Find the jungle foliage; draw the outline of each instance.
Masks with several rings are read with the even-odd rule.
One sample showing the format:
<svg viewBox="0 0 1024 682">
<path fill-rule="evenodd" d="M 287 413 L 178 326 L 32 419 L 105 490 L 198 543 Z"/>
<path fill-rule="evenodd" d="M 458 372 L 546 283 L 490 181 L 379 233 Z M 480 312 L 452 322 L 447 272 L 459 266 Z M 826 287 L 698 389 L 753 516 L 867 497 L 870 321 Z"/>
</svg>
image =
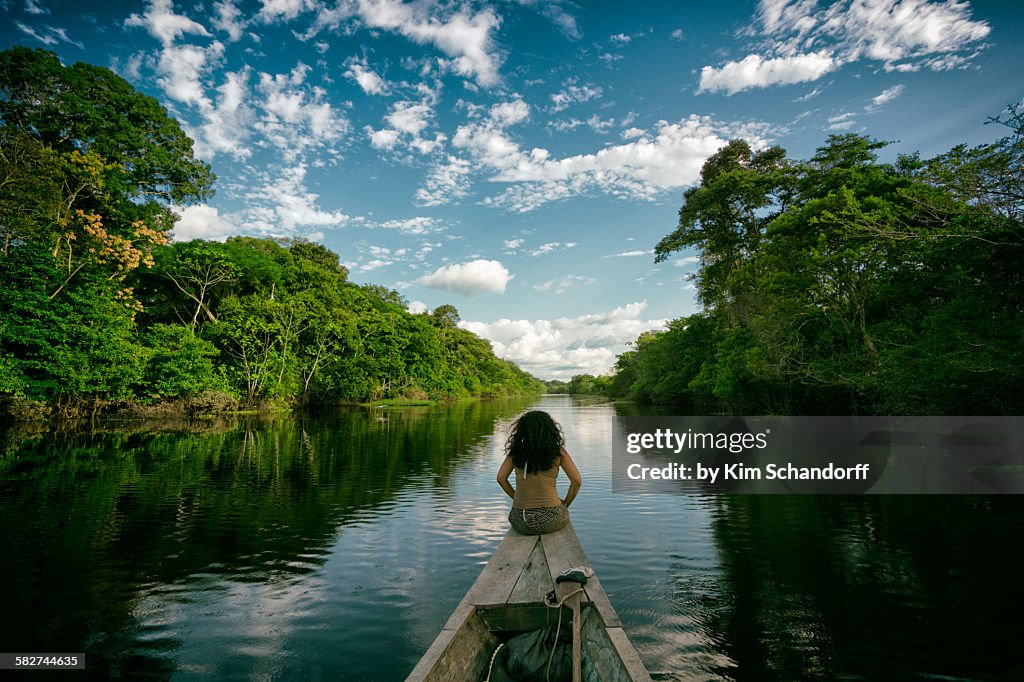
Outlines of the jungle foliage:
<svg viewBox="0 0 1024 682">
<path fill-rule="evenodd" d="M 156 100 L 140 93 L 107 69 L 80 63 L 65 68 L 52 52 L 16 47 L 0 53 L 0 306 L 0 398 L 16 396 L 60 405 L 116 401 L 157 402 L 215 395 L 253 405 L 271 401 L 292 403 L 391 398 L 449 398 L 541 392 L 542 384 L 509 362 L 495 358 L 490 343 L 457 326 L 458 314 L 453 306 L 441 306 L 432 314 L 410 315 L 400 295 L 379 286 L 352 284 L 336 253 L 310 241 L 235 238 L 223 243 L 197 241 L 168 243 L 176 216 L 170 208 L 206 200 L 215 179 L 207 164 L 193 157 L 192 142 Z"/>
<path fill-rule="evenodd" d="M 1011 107 L 990 122 L 1009 131 L 994 143 L 972 148 L 962 145 L 930 160 L 905 154 L 892 163 L 880 163 L 876 152 L 887 144 L 858 134 L 832 135 L 810 160 L 793 160 L 779 147 L 756 151 L 744 140 L 732 141 L 704 163 L 700 184 L 686 191 L 677 228 L 655 246 L 656 261 L 663 261 L 682 250 L 694 249 L 700 262 L 692 277 L 702 311 L 671 322 L 665 331 L 640 335 L 633 349 L 619 356 L 609 392 L 704 412 L 808 414 L 1015 414 L 1024 406 L 1024 107 Z"/>
</svg>

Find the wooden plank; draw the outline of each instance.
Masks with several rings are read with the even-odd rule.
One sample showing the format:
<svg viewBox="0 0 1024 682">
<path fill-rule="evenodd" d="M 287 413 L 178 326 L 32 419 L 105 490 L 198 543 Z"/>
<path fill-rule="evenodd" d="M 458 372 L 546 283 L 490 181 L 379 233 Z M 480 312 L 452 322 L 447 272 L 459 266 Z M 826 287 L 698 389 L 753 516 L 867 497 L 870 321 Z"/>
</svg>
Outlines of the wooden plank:
<svg viewBox="0 0 1024 682">
<path fill-rule="evenodd" d="M 557 532 L 541 536 L 552 580 L 567 568 L 584 565 L 590 565 L 571 522 L 564 528 Z M 621 627 L 621 622 L 596 575 L 589 579 L 585 587 L 587 599 L 583 601 L 592 601 L 596 607 L 606 627 Z"/>
<path fill-rule="evenodd" d="M 567 569 L 576 566 L 589 565 L 575 530 L 570 522 L 560 530 L 552 533 L 539 536 L 543 544 L 551 576 L 553 580 L 562 572 Z"/>
<path fill-rule="evenodd" d="M 493 605 L 506 603 L 540 536 L 526 536 L 510 530 L 465 597 L 464 602 L 480 605 Z"/>
<path fill-rule="evenodd" d="M 477 612 L 489 630 L 493 632 L 522 632 L 540 629 L 550 624 L 556 623 L 558 618 L 558 610 L 538 604 L 520 604 L 501 607 L 480 607 Z M 566 613 L 563 617 L 563 622 L 568 622 L 568 609 L 565 609 Z"/>
<path fill-rule="evenodd" d="M 619 618 L 602 586 L 596 575 L 589 579 L 585 587 L 587 595 L 593 603 L 597 609 L 605 626 L 608 627 L 621 627 L 622 624 Z"/>
<path fill-rule="evenodd" d="M 438 663 L 451 643 L 456 634 L 456 630 L 442 630 L 442 632 L 437 636 L 421 659 L 407 677 L 405 682 L 424 682 L 432 673 L 433 669 Z"/>
<path fill-rule="evenodd" d="M 473 614 L 475 607 L 472 603 L 468 602 L 464 597 L 463 599 L 453 612 L 444 626 L 442 630 L 457 630 L 462 627 L 469 617 Z"/>
<path fill-rule="evenodd" d="M 508 604 L 533 603 L 538 603 L 542 601 L 545 594 L 554 588 L 554 583 L 551 577 L 542 542 L 535 542 L 534 548 L 508 599 Z"/>
<path fill-rule="evenodd" d="M 478 680 L 477 671 L 485 669 L 498 642 L 497 638 L 489 632 L 481 619 L 472 613 L 463 627 L 457 630 L 443 630 L 407 678 L 407 682 L 474 682 Z"/>
<path fill-rule="evenodd" d="M 544 545 L 553 579 L 567 568 L 582 565 L 590 565 L 575 531 L 570 523 L 560 531 L 544 536 Z M 612 627 L 621 627 L 621 622 L 610 602 L 596 574 L 586 584 L 586 595 L 596 606 L 605 626 Z M 555 571 L 555 565 L 560 566 Z"/>
<path fill-rule="evenodd" d="M 626 670 L 626 679 L 638 682 L 652 682 L 652 678 L 640 659 L 636 650 L 621 627 L 610 627 L 605 629 L 611 642 Z"/>
</svg>

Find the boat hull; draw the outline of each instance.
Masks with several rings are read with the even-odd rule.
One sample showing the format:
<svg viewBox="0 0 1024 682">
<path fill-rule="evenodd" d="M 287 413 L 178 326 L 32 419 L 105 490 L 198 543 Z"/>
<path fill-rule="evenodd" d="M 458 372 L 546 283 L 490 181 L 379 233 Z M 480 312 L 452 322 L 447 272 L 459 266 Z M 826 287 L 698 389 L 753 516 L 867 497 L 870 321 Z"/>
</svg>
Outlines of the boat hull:
<svg viewBox="0 0 1024 682">
<path fill-rule="evenodd" d="M 560 531 L 538 536 L 525 536 L 511 529 L 496 552 L 453 613 L 436 639 L 407 678 L 407 682 L 483 680 L 496 647 L 511 634 L 538 629 L 559 620 L 559 609 L 546 606 L 542 600 L 551 589 L 562 597 L 578 588 L 578 584 L 567 582 L 556 585 L 555 578 L 567 568 L 590 565 L 570 523 Z M 650 676 L 622 628 L 621 623 L 596 576 L 588 580 L 581 598 L 583 648 L 602 681 L 651 680 Z M 573 612 L 566 606 L 561 606 L 562 627 L 570 628 Z"/>
</svg>

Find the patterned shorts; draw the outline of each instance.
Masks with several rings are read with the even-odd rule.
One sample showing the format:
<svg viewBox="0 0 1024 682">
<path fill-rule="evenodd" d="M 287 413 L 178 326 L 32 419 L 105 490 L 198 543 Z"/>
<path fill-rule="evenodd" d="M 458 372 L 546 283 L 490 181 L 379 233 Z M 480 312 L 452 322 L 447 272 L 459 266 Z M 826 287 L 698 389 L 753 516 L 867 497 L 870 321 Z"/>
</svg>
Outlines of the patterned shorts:
<svg viewBox="0 0 1024 682">
<path fill-rule="evenodd" d="M 569 519 L 567 508 L 562 504 L 552 507 L 522 509 L 512 508 L 508 518 L 513 528 L 520 533 L 528 535 L 537 535 L 554 532 L 565 526 Z"/>
</svg>

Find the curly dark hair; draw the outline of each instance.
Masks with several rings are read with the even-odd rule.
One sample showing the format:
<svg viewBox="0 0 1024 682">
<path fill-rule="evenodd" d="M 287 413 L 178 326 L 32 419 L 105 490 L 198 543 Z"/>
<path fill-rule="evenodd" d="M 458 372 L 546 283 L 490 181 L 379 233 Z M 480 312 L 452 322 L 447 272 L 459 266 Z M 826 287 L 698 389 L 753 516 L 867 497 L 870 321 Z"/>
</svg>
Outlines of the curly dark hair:
<svg viewBox="0 0 1024 682">
<path fill-rule="evenodd" d="M 535 410 L 523 414 L 513 425 L 505 445 L 505 451 L 512 459 L 514 465 L 518 468 L 525 468 L 529 471 L 546 471 L 553 467 L 561 454 L 564 438 L 561 428 L 546 412 Z"/>
</svg>

